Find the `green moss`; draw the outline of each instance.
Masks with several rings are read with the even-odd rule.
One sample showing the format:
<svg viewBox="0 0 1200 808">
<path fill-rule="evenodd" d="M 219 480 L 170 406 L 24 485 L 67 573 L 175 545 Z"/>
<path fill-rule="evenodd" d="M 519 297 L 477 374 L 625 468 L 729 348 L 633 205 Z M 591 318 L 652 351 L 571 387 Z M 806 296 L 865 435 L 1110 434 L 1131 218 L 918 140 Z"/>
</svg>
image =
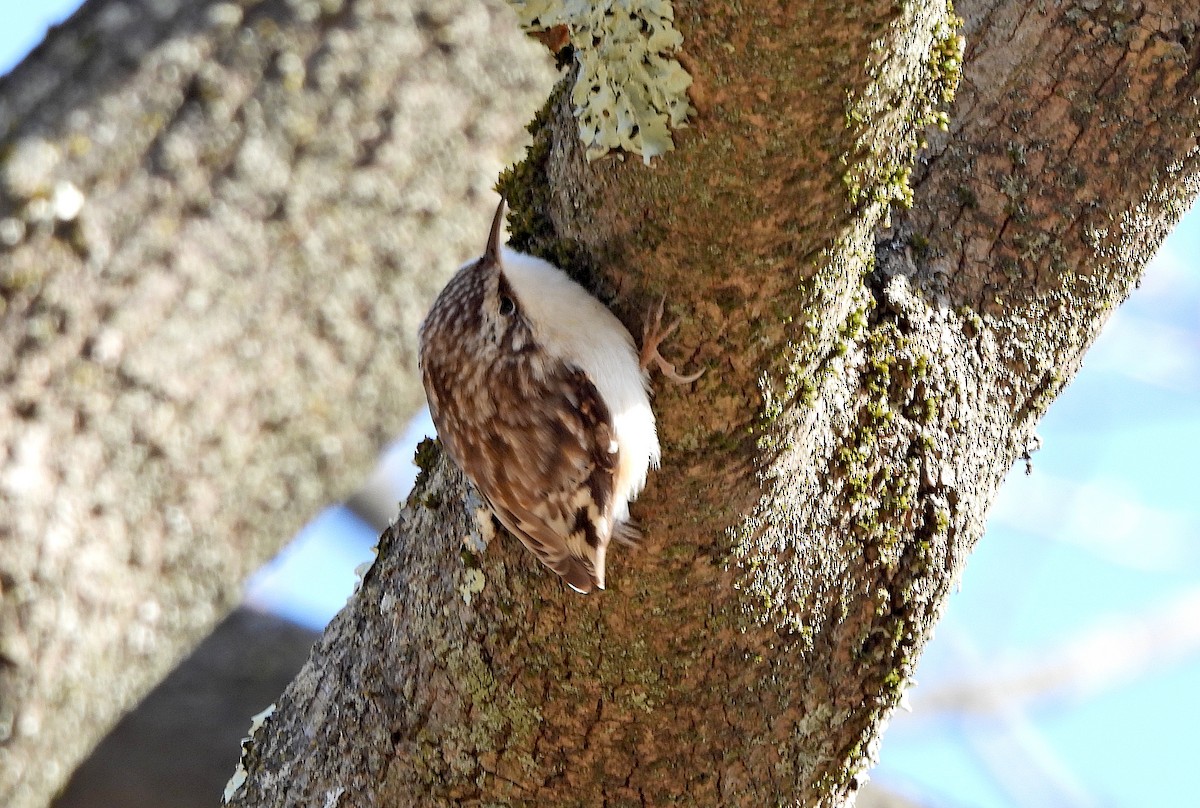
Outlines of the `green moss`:
<svg viewBox="0 0 1200 808">
<path fill-rule="evenodd" d="M 465 547 L 460 550 L 460 559 L 466 569 L 480 569 L 480 564 L 479 559 L 475 554 Z"/>
<path fill-rule="evenodd" d="M 868 313 L 866 307 L 861 307 L 852 311 L 843 322 L 839 328 L 839 335 L 843 338 L 850 341 L 857 341 L 867 325 Z"/>
<path fill-rule="evenodd" d="M 883 91 L 864 98 L 848 97 L 844 117 L 845 127 L 855 133 L 856 153 L 842 155 L 840 161 L 846 168 L 841 177 L 851 205 L 879 207 L 887 225 L 893 203 L 908 208 L 912 205 L 911 168 L 918 150 L 927 146 L 923 133 L 930 125 L 946 131 L 949 125 L 947 109 L 952 102 L 960 80 L 965 41 L 959 32 L 964 22 L 954 13 L 952 4 L 947 3 L 940 17 L 936 17 L 931 32 L 931 43 L 922 74 L 904 79 L 883 78 L 884 66 L 868 62 L 868 71 L 877 75 L 877 84 L 886 85 Z M 925 7 L 903 6 L 902 25 L 916 30 L 937 12 Z M 894 109 L 905 109 L 905 117 L 897 122 L 890 118 Z"/>
<path fill-rule="evenodd" d="M 916 391 L 926 388 L 932 362 L 900 329 L 895 321 L 885 320 L 871 327 L 862 343 L 865 352 L 861 382 L 863 393 L 857 423 L 834 453 L 832 468 L 840 475 L 844 501 L 851 516 L 850 528 L 869 563 L 895 570 L 906 547 L 905 537 L 912 537 L 913 511 L 917 508 L 920 462 L 912 447 L 934 442 L 922 427 L 936 419 L 938 405 Z"/>
<path fill-rule="evenodd" d="M 870 295 L 860 286 L 857 292 L 859 302 L 839 325 L 835 335 L 823 334 L 819 318 L 807 318 L 800 329 L 803 339 L 790 342 L 785 346 L 781 373 L 761 375 L 759 383 L 763 404 L 753 429 L 759 450 L 768 452 L 787 448 L 779 442 L 779 419 L 794 409 L 808 409 L 815 403 L 821 389 L 830 382 L 840 362 L 865 329 L 869 314 Z M 845 279 L 865 276 L 873 265 L 873 254 L 853 246 L 848 238 L 834 248 L 820 255 L 807 283 L 798 290 L 799 301 L 789 302 L 804 311 L 822 311 L 834 306 L 835 295 L 846 295 Z"/>
<path fill-rule="evenodd" d="M 428 475 L 441 455 L 441 449 L 439 443 L 434 439 L 426 437 L 418 443 L 415 450 L 413 462 L 418 469 L 420 475 Z"/>
<path fill-rule="evenodd" d="M 911 202 L 911 169 L 926 126 L 948 126 L 949 118 L 940 106 L 949 103 L 961 74 L 961 22 L 949 10 L 941 23 L 929 23 L 930 6 L 910 3 L 906 16 L 922 15 L 925 29 L 936 26 L 924 76 L 906 75 L 912 86 L 883 87 L 884 108 L 872 109 L 867 102 L 847 101 L 845 123 L 856 134 L 855 149 L 843 155 L 841 181 L 855 210 L 850 231 L 817 257 L 811 280 L 797 292 L 805 311 L 847 312 L 836 326 L 815 316 L 789 325 L 789 342 L 760 381 L 763 403 L 755 430 L 760 449 L 785 451 L 804 413 L 824 390 L 863 392 L 849 403 L 853 416 L 832 451 L 828 488 L 835 499 L 828 532 L 844 543 L 830 549 L 835 564 L 866 565 L 853 573 L 854 580 L 891 581 L 897 570 L 928 565 L 934 516 L 924 506 L 919 458 L 935 446 L 945 388 L 933 383 L 938 366 L 903 333 L 890 312 L 878 309 L 869 287 L 874 260 L 873 228 L 891 205 Z M 821 605 L 838 622 L 837 609 L 857 615 L 866 607 L 875 611 L 868 633 L 854 649 L 878 672 L 870 677 L 881 684 L 866 700 L 877 717 L 893 707 L 905 683 L 916 618 L 904 604 L 926 602 L 918 583 L 881 586 L 882 595 L 848 591 Z M 779 534 L 770 543 L 749 529 L 733 543 L 732 561 L 742 567 L 738 582 L 749 609 L 758 621 L 792 633 L 800 649 L 811 647 L 815 629 L 803 623 L 818 595 L 797 598 L 789 587 L 797 578 L 779 559 Z M 869 729 L 828 765 L 827 775 L 836 794 L 867 763 Z M 930 248 L 927 235 L 909 236 L 912 249 L 920 255 Z M 856 725 L 865 718 L 858 709 L 845 717 Z M 962 197 L 974 205 L 973 192 L 963 188 Z"/>
<path fill-rule="evenodd" d="M 440 497 L 430 491 L 429 477 L 442 455 L 442 451 L 439 442 L 428 437 L 419 442 L 414 453 L 413 463 L 418 467 L 418 474 L 407 501 L 411 505 L 419 505 L 435 511 L 441 504 Z"/>
<path fill-rule="evenodd" d="M 594 274 L 591 258 L 576 242 L 559 237 L 550 217 L 552 184 L 548 177 L 554 128 L 551 124 L 555 110 L 569 90 L 571 78 L 561 80 L 527 128 L 534 137 L 523 161 L 501 172 L 495 188 L 507 201 L 510 210 L 508 215 L 509 245 L 514 249 L 543 258 L 559 267 L 587 285 Z"/>
<path fill-rule="evenodd" d="M 935 529 L 938 534 L 945 534 L 948 530 L 950 522 L 950 514 L 947 508 L 939 507 L 935 512 Z"/>
<path fill-rule="evenodd" d="M 1044 414 L 1063 387 L 1063 379 L 1061 373 L 1056 369 L 1051 369 L 1034 390 L 1025 406 L 1038 420 Z"/>
</svg>

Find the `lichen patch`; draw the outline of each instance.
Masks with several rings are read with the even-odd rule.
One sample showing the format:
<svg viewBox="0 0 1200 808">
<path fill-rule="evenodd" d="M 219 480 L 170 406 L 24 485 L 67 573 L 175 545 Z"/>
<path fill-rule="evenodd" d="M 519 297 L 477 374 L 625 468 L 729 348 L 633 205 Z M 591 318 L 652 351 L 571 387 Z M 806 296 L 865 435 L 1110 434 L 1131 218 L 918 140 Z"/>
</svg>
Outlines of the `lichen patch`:
<svg viewBox="0 0 1200 808">
<path fill-rule="evenodd" d="M 645 162 L 674 149 L 671 129 L 683 127 L 693 110 L 685 93 L 693 80 L 674 57 L 682 45 L 682 36 L 674 27 L 672 5 L 665 0 L 586 2 L 579 0 L 510 0 L 525 30 L 534 32 L 566 27 L 579 71 L 571 96 L 573 110 L 589 161 L 618 149 L 642 155 Z"/>
</svg>

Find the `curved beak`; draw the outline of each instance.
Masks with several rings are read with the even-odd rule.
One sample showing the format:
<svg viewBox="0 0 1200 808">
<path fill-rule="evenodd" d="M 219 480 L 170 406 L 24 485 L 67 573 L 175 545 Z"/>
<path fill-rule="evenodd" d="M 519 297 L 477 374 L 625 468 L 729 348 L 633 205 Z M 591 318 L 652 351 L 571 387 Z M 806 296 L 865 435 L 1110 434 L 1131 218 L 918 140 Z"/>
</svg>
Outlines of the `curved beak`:
<svg viewBox="0 0 1200 808">
<path fill-rule="evenodd" d="M 484 255 L 484 259 L 490 262 L 499 262 L 500 234 L 504 218 L 506 203 L 505 199 L 502 197 L 495 213 Z"/>
</svg>

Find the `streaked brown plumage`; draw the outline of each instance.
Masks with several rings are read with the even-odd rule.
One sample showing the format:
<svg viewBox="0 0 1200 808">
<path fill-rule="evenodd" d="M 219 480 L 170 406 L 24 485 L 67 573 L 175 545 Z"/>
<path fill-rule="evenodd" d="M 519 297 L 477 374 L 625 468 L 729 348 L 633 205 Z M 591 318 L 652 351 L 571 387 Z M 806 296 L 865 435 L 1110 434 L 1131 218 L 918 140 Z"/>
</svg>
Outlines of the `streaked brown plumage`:
<svg viewBox="0 0 1200 808">
<path fill-rule="evenodd" d="M 659 447 L 648 396 L 646 366 L 653 361 L 665 365 L 655 347 L 672 329 L 652 333 L 646 340 L 647 349 L 640 357 L 630 333 L 603 305 L 550 263 L 499 246 L 504 202 L 495 215 L 484 255 L 460 268 L 440 294 L 420 329 L 420 365 L 433 419 L 446 450 L 489 503 L 501 523 L 545 564 L 581 593 L 604 587 L 606 550 L 612 537 L 631 542 L 639 535 L 629 520 L 628 504 L 643 487 L 649 466 L 658 464 Z"/>
</svg>

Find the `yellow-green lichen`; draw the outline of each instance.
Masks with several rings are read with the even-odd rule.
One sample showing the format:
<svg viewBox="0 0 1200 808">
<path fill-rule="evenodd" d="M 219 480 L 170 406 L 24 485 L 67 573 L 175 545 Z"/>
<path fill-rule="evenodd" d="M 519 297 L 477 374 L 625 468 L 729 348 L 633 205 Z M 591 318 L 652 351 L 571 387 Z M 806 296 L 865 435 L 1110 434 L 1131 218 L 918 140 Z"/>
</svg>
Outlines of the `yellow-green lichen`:
<svg viewBox="0 0 1200 808">
<path fill-rule="evenodd" d="M 670 129 L 683 127 L 692 110 L 685 93 L 693 80 L 674 57 L 682 43 L 682 36 L 673 26 L 673 10 L 668 0 L 608 0 L 604 2 L 584 2 L 580 0 L 509 0 L 526 30 L 539 31 L 566 26 L 579 72 L 570 99 L 588 159 L 596 159 L 617 148 L 642 155 L 645 162 L 675 148 Z"/>
<path fill-rule="evenodd" d="M 515 749 L 527 748 L 529 740 L 543 718 L 538 709 L 510 687 L 502 687 L 493 674 L 490 664 L 480 656 L 477 649 L 469 650 L 446 643 L 436 648 L 435 652 L 456 692 L 464 701 L 473 719 L 464 725 L 451 728 L 444 734 L 436 734 L 423 729 L 417 733 L 414 759 L 429 782 L 461 780 L 488 776 L 480 766 L 480 753 L 496 751 L 498 740 L 503 748 L 507 739 Z M 536 767 L 526 754 L 518 754 L 513 761 L 532 771 Z"/>
<path fill-rule="evenodd" d="M 434 492 L 429 490 L 429 477 L 441 455 L 441 450 L 438 441 L 427 437 L 418 444 L 414 452 L 413 463 L 418 469 L 418 474 L 410 493 L 407 501 L 409 505 L 420 505 L 431 510 L 436 510 L 441 504 L 440 497 Z"/>
<path fill-rule="evenodd" d="M 902 537 L 908 533 L 918 501 L 919 460 L 906 449 L 910 441 L 919 445 L 919 437 L 901 438 L 929 420 L 926 386 L 931 362 L 893 322 L 883 321 L 870 329 L 863 344 L 865 351 L 862 384 L 866 395 L 857 421 L 833 455 L 832 464 L 841 479 L 846 502 L 851 511 L 850 529 L 871 560 L 895 570 L 903 550 Z"/>
<path fill-rule="evenodd" d="M 918 75 L 893 72 L 876 50 L 866 66 L 868 73 L 878 79 L 866 94 L 847 94 L 844 117 L 847 128 L 856 133 L 854 150 L 839 157 L 846 169 L 841 177 L 852 205 L 877 206 L 881 209 L 885 228 L 890 225 L 890 208 L 893 203 L 906 208 L 912 206 L 911 167 L 917 151 L 926 146 L 923 132 L 932 125 L 945 132 L 949 126 L 948 109 L 960 81 L 965 40 L 959 32 L 964 21 L 954 13 L 953 4 L 948 1 L 942 10 L 913 6 L 904 6 L 894 25 L 915 31 L 932 18 L 932 24 L 927 30 L 930 44 L 922 72 Z"/>
<path fill-rule="evenodd" d="M 485 588 L 486 580 L 482 571 L 476 568 L 467 568 L 464 573 L 462 585 L 459 588 L 459 594 L 467 605 L 470 605 L 475 595 L 479 594 Z"/>
</svg>

